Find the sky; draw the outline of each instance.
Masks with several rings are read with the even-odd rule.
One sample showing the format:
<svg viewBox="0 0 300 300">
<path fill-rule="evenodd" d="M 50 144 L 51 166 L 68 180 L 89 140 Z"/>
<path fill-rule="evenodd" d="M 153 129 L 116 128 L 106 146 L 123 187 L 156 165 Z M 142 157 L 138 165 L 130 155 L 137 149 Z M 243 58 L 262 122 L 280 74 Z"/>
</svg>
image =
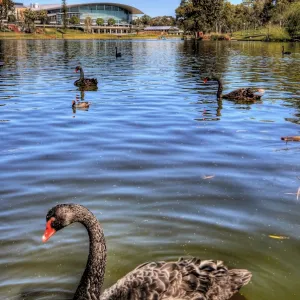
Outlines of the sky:
<svg viewBox="0 0 300 300">
<path fill-rule="evenodd" d="M 136 7 L 142 11 L 146 14 L 151 16 L 151 17 L 167 15 L 175 16 L 175 9 L 180 5 L 180 0 L 115 0 L 107 1 L 108 2 L 124 4 L 130 5 Z M 48 4 L 56 4 L 54 3 L 60 4 L 62 0 L 33 0 L 29 2 L 26 0 L 23 2 L 28 5 L 31 3 Z M 84 3 L 99 2 L 107 2 L 101 0 L 67 0 L 67 4 Z M 231 3 L 236 4 L 241 2 L 241 0 L 230 0 Z M 17 2 L 22 2 L 21 0 Z"/>
</svg>

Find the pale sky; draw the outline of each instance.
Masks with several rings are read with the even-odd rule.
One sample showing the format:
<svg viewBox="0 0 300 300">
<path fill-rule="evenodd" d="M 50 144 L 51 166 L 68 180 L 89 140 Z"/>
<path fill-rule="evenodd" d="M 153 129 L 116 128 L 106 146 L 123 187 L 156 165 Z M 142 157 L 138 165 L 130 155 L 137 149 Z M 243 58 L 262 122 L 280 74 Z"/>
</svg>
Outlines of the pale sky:
<svg viewBox="0 0 300 300">
<path fill-rule="evenodd" d="M 180 0 L 118 0 L 114 1 L 112 0 L 106 2 L 125 4 L 133 6 L 139 9 L 149 16 L 153 17 L 157 16 L 170 15 L 175 16 L 175 9 L 180 5 Z M 33 0 L 29 2 L 26 0 L 24 2 L 27 6 L 31 3 L 48 4 L 61 4 L 61 0 Z M 106 1 L 88 0 L 67 0 L 67 4 L 83 3 L 102 2 Z M 230 0 L 233 4 L 241 3 L 241 0 Z M 21 0 L 17 2 L 22 2 Z"/>
</svg>

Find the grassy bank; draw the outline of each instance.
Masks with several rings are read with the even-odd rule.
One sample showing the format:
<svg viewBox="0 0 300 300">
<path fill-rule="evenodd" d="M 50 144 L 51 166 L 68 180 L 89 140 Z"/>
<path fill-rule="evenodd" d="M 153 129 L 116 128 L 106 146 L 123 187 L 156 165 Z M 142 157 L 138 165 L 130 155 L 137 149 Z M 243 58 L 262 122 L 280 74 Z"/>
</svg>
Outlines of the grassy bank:
<svg viewBox="0 0 300 300">
<path fill-rule="evenodd" d="M 268 40 L 271 41 L 287 41 L 291 40 L 291 38 L 287 31 L 283 28 L 279 26 L 270 26 L 262 28 L 261 28 L 254 30 L 246 30 L 235 32 L 233 33 L 232 38 L 233 39 L 239 40 L 264 41 Z"/>
<path fill-rule="evenodd" d="M 34 33 L 30 34 L 26 33 L 4 32 L 0 32 L 0 39 L 22 39 L 26 40 L 45 39 L 98 39 L 102 40 L 121 39 L 158 39 L 161 35 L 145 34 L 104 34 L 89 34 L 79 30 L 74 30 L 70 29 L 66 30 L 64 34 L 58 31 L 53 28 L 47 28 L 38 33 Z M 165 37 L 168 39 L 175 38 L 181 38 L 178 36 L 173 36 L 169 35 Z"/>
</svg>

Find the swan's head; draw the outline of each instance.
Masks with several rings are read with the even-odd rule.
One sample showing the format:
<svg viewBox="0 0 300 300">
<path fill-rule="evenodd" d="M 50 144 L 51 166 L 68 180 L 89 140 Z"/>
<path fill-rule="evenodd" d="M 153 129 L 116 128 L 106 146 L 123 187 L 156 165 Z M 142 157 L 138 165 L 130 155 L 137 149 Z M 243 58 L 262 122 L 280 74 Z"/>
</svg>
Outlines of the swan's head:
<svg viewBox="0 0 300 300">
<path fill-rule="evenodd" d="M 213 79 L 209 77 L 205 77 L 204 79 L 203 77 L 203 83 L 207 83 L 207 82 L 212 80 Z"/>
<path fill-rule="evenodd" d="M 258 89 L 254 89 L 254 92 L 259 94 L 262 95 L 265 93 L 265 90 L 261 88 L 256 88 Z"/>
<path fill-rule="evenodd" d="M 75 71 L 76 73 L 82 69 L 80 66 L 77 66 L 75 69 Z"/>
<path fill-rule="evenodd" d="M 220 80 L 217 76 L 211 75 L 213 76 L 209 76 L 202 79 L 203 81 L 203 83 L 207 83 L 209 81 L 220 81 Z"/>
<path fill-rule="evenodd" d="M 73 204 L 62 204 L 56 206 L 49 210 L 49 211 L 46 216 L 46 228 L 44 234 L 42 238 L 43 242 L 45 242 L 58 231 L 71 224 L 74 222 L 78 221 L 78 217 L 80 216 L 80 212 L 83 208 L 79 205 Z"/>
</svg>

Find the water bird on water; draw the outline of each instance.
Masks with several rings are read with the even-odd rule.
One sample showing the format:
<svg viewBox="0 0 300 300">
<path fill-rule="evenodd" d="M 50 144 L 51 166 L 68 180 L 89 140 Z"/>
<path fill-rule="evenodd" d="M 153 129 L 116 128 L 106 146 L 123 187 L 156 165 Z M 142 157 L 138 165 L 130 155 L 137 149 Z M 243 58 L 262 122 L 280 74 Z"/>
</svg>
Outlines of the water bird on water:
<svg viewBox="0 0 300 300">
<path fill-rule="evenodd" d="M 101 294 L 101 289 L 104 279 L 106 263 L 106 243 L 102 227 L 95 216 L 88 209 L 81 205 L 73 204 L 59 204 L 48 211 L 46 218 L 46 228 L 42 239 L 44 243 L 58 231 L 71 224 L 77 222 L 81 223 L 87 230 L 89 237 L 89 252 L 87 264 L 78 287 L 72 300 L 85 300 L 89 299 L 110 300 L 148 300 L 157 299 L 172 300 L 187 299 L 194 300 L 198 299 L 215 300 L 227 300 L 251 280 L 252 274 L 248 270 L 240 269 L 229 269 L 224 265 L 222 261 L 214 260 L 201 260 L 197 258 L 185 259 L 181 258 L 176 262 L 148 262 L 140 265 L 130 272 Z M 77 269 L 73 271 L 77 274 Z"/>
<path fill-rule="evenodd" d="M 74 83 L 75 86 L 82 87 L 97 87 L 98 82 L 97 79 L 93 78 L 86 78 L 85 79 L 83 70 L 81 66 L 77 66 L 75 69 L 76 74 L 79 70 L 80 72 L 80 79 L 76 80 Z"/>
<path fill-rule="evenodd" d="M 73 100 L 72 103 L 72 108 L 90 108 L 88 107 L 92 104 L 89 102 L 84 101 L 80 102 L 77 102 Z"/>
<path fill-rule="evenodd" d="M 205 77 L 203 80 L 204 83 L 207 83 L 209 81 L 214 81 L 218 83 L 217 98 L 220 99 L 222 98 L 227 99 L 245 101 L 253 101 L 260 100 L 265 91 L 263 89 L 251 88 L 243 88 L 237 89 L 227 94 L 222 94 L 223 89 L 223 85 L 222 80 L 215 76 L 211 76 L 213 77 Z"/>
<path fill-rule="evenodd" d="M 282 46 L 282 55 L 288 55 L 292 54 L 292 53 L 288 51 L 284 51 L 284 46 Z"/>
<path fill-rule="evenodd" d="M 4 62 L 0 61 L 0 67 L 4 66 Z"/>
<path fill-rule="evenodd" d="M 116 58 L 121 57 L 122 57 L 122 55 L 120 51 L 119 53 L 116 46 L 115 49 L 116 53 L 115 51 Z"/>
</svg>

